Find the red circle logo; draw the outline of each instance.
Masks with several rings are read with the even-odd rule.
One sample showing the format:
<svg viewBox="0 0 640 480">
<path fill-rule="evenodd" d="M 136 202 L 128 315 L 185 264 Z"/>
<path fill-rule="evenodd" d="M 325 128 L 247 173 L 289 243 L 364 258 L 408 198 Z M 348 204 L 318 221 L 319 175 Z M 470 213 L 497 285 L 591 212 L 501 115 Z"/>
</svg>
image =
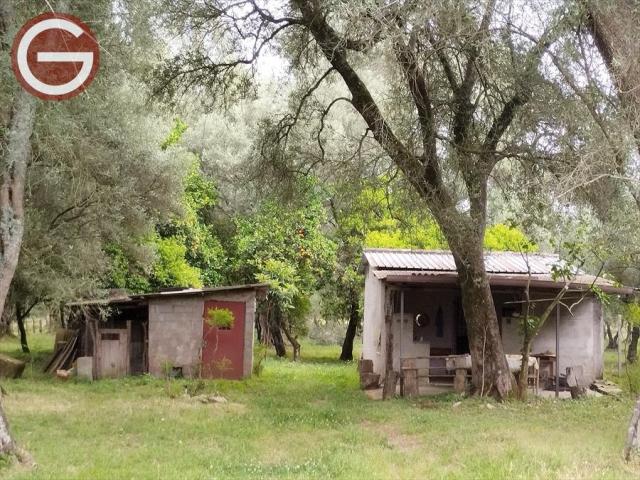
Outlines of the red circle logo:
<svg viewBox="0 0 640 480">
<path fill-rule="evenodd" d="M 20 29 L 14 40 L 11 52 L 12 66 L 15 76 L 24 89 L 33 95 L 46 100 L 63 100 L 76 96 L 87 88 L 94 78 L 99 66 L 99 47 L 96 38 L 88 26 L 79 19 L 71 15 L 56 13 L 45 13 L 30 20 Z"/>
</svg>

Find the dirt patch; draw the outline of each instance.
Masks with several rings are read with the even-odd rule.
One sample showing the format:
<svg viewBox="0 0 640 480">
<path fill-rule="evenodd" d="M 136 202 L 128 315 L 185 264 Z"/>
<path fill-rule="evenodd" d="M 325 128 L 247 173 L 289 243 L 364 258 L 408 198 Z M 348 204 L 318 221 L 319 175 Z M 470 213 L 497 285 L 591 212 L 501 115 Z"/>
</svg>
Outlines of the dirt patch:
<svg viewBox="0 0 640 480">
<path fill-rule="evenodd" d="M 417 435 L 403 433 L 397 426 L 389 424 L 384 424 L 374 423 L 366 420 L 361 423 L 361 425 L 365 430 L 373 432 L 384 437 L 388 446 L 393 449 L 403 452 L 410 452 L 418 449 L 424 446 L 423 440 Z"/>
</svg>

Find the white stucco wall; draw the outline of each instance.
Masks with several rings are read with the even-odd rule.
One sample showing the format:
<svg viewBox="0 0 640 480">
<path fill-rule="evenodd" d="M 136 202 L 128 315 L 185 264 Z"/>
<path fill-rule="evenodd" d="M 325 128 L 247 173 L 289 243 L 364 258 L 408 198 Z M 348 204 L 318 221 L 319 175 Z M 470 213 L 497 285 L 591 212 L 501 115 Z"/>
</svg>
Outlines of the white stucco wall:
<svg viewBox="0 0 640 480">
<path fill-rule="evenodd" d="M 404 318 L 404 323 L 400 323 L 401 315 L 397 313 L 393 315 L 394 339 L 394 369 L 399 371 L 400 367 L 400 358 L 405 358 L 426 356 L 430 356 L 430 343 L 413 342 L 413 323 L 415 315 L 411 313 L 405 313 Z"/>
<path fill-rule="evenodd" d="M 363 323 L 363 332 L 362 336 L 363 340 L 362 357 L 373 361 L 374 367 L 374 372 L 382 373 L 384 368 L 384 364 L 385 342 L 381 341 L 384 337 L 384 311 L 385 285 L 373 275 L 373 270 L 367 267 L 365 271 L 365 285 L 364 300 Z"/>
<path fill-rule="evenodd" d="M 559 365 L 561 373 L 565 373 L 568 366 L 583 366 L 585 379 L 591 381 L 602 376 L 603 364 L 603 352 L 601 306 L 595 298 L 587 298 L 573 309 L 573 316 L 565 307 L 561 309 L 559 328 Z M 555 332 L 555 317 L 552 317 L 544 326 L 532 344 L 532 353 L 555 352 L 556 337 Z"/>
</svg>

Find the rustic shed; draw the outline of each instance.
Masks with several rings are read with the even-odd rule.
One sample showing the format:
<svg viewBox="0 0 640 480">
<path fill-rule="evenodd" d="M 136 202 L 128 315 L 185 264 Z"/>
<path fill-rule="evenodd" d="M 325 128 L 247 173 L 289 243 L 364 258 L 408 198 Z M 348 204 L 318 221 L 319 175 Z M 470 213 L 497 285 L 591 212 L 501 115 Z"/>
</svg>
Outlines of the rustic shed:
<svg viewBox="0 0 640 480">
<path fill-rule="evenodd" d="M 391 338 L 392 368 L 401 373 L 405 360 L 412 365 L 420 364 L 427 381 L 434 383 L 453 382 L 458 364 L 469 362 L 469 348 L 455 263 L 451 252 L 390 249 L 368 249 L 364 251 L 365 286 L 363 337 L 363 359 L 371 362 L 374 373 L 384 377 L 388 361 L 386 353 Z M 532 354 L 540 359 L 541 374 L 555 382 L 570 367 L 581 367 L 587 382 L 601 377 L 603 372 L 603 324 L 601 304 L 596 296 L 584 293 L 594 284 L 607 293 L 628 295 L 632 290 L 589 275 L 579 275 L 571 285 L 565 304 L 582 299 L 571 311 L 561 305 L 533 341 Z M 520 365 L 508 357 L 520 355 L 522 343 L 519 322 L 527 282 L 537 311 L 542 311 L 564 284 L 552 279 L 551 268 L 560 259 L 555 255 L 531 254 L 527 256 L 513 252 L 486 253 L 485 259 L 504 348 L 510 364 Z"/>
<path fill-rule="evenodd" d="M 132 374 L 150 373 L 157 376 L 169 375 L 191 377 L 240 379 L 252 375 L 254 323 L 257 299 L 266 292 L 266 284 L 252 284 L 198 289 L 174 289 L 158 292 L 116 298 L 69 303 L 65 308 L 68 327 L 77 330 L 79 339 L 77 356 L 93 356 L 95 378 L 116 377 Z M 224 324 L 213 321 L 218 317 L 226 319 Z"/>
</svg>

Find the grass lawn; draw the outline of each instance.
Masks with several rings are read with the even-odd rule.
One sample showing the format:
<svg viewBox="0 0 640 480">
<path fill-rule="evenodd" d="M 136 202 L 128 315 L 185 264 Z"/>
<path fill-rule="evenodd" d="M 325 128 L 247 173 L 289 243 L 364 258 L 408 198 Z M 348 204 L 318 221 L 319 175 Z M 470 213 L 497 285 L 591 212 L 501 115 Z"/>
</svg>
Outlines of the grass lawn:
<svg viewBox="0 0 640 480">
<path fill-rule="evenodd" d="M 37 334 L 30 339 L 36 354 L 23 379 L 2 382 L 8 393 L 4 403 L 15 437 L 34 455 L 39 467 L 32 472 L 15 465 L 0 464 L 0 479 L 221 479 L 232 478 L 463 479 L 640 478 L 640 465 L 626 466 L 620 457 L 632 404 L 631 397 L 559 401 L 538 400 L 525 404 L 510 402 L 487 409 L 487 400 L 467 399 L 455 408 L 456 396 L 382 402 L 371 401 L 359 390 L 355 365 L 335 362 L 339 348 L 303 345 L 303 361 L 295 364 L 287 360 L 267 359 L 262 376 L 241 382 L 204 381 L 205 392 L 219 392 L 230 401 L 226 404 L 202 404 L 180 394 L 186 385 L 196 389 L 197 381 L 174 380 L 170 382 L 146 377 L 88 383 L 50 379 L 39 373 L 41 362 L 51 348 L 52 337 Z M 0 340 L 0 351 L 21 357 L 16 339 Z"/>
</svg>

